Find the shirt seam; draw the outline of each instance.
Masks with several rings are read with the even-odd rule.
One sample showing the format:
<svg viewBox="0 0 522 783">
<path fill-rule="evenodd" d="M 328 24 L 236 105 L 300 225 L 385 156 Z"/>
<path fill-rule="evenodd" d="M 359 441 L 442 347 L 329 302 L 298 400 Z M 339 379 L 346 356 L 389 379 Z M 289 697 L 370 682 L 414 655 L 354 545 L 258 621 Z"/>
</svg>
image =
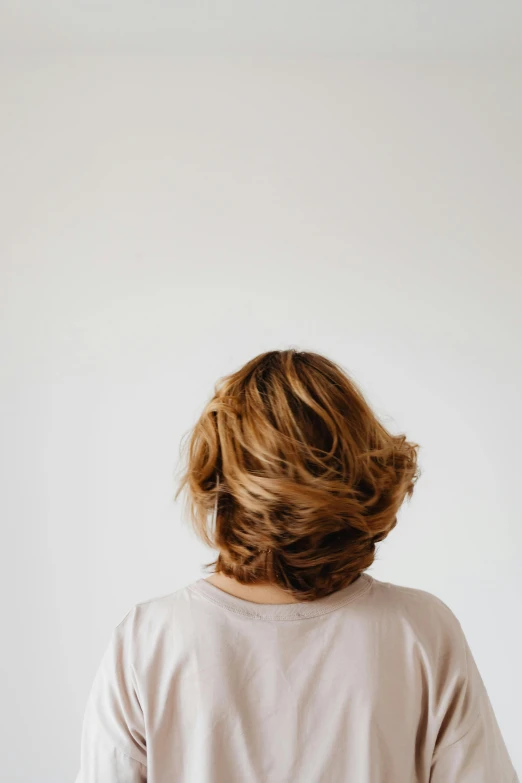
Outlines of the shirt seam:
<svg viewBox="0 0 522 783">
<path fill-rule="evenodd" d="M 147 769 L 147 765 L 131 755 L 125 751 L 120 747 L 110 742 L 105 735 L 102 739 L 103 743 L 112 750 L 124 757 L 124 758 L 142 766 L 145 769 Z"/>
<path fill-rule="evenodd" d="M 268 622 L 290 622 L 307 620 L 330 613 L 365 595 L 372 586 L 372 581 L 368 580 L 366 584 L 360 588 L 358 592 L 349 596 L 343 601 L 331 607 L 327 607 L 312 614 L 292 617 L 266 617 L 262 615 L 258 615 L 253 612 L 243 610 L 238 607 L 234 607 L 209 595 L 195 584 L 188 585 L 188 589 L 196 593 L 215 605 L 233 613 L 250 619 Z"/>
<path fill-rule="evenodd" d="M 141 766 L 145 769 L 147 769 L 147 765 L 132 756 L 124 751 L 120 748 L 116 746 L 113 747 L 122 755 L 126 758 L 137 764 Z"/>
<path fill-rule="evenodd" d="M 459 743 L 466 738 L 475 727 L 482 716 L 480 710 L 479 710 L 472 721 L 458 738 L 446 744 L 439 747 L 437 751 L 444 751 Z M 466 692 L 469 688 L 469 667 L 468 652 L 464 635 L 460 622 L 457 621 L 459 626 L 460 631 L 461 643 L 463 648 L 465 665 L 466 669 L 465 682 Z"/>
<path fill-rule="evenodd" d="M 460 736 L 456 739 L 444 745 L 439 746 L 437 749 L 437 754 L 450 748 L 464 740 L 474 728 L 477 724 L 481 716 L 480 711 L 472 722 Z"/>
</svg>

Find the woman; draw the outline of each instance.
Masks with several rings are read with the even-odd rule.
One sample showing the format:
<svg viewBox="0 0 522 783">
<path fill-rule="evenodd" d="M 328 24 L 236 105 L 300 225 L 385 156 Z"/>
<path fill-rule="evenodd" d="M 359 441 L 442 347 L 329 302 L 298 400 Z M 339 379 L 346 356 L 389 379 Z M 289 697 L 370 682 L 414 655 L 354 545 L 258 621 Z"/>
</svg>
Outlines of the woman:
<svg viewBox="0 0 522 783">
<path fill-rule="evenodd" d="M 212 574 L 166 596 L 135 605 L 115 629 L 92 686 L 84 718 L 79 783 L 512 783 L 517 780 L 484 686 L 458 620 L 444 603 L 429 593 L 382 582 L 365 573 L 374 560 L 375 547 L 395 526 L 399 508 L 418 478 L 417 445 L 385 430 L 357 388 L 337 364 L 315 353 L 286 350 L 263 353 L 218 383 L 188 442 L 188 461 L 176 495 L 187 489 L 190 516 L 203 540 L 219 551 Z"/>
</svg>

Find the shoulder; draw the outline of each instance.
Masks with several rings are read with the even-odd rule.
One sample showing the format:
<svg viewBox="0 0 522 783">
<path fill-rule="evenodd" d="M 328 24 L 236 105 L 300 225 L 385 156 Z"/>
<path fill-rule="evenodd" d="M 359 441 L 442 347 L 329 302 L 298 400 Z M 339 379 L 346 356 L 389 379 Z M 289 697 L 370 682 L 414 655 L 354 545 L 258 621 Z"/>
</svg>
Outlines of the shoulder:
<svg viewBox="0 0 522 783">
<path fill-rule="evenodd" d="M 453 624 L 459 622 L 451 608 L 438 596 L 428 591 L 422 589 L 381 581 L 372 577 L 373 589 L 378 600 L 405 612 L 409 613 L 424 612 L 428 611 L 437 615 L 444 621 Z"/>
<path fill-rule="evenodd" d="M 122 618 L 113 629 L 113 636 L 122 646 L 133 648 L 153 645 L 174 628 L 180 629 L 190 621 L 191 603 L 190 585 L 186 585 L 166 594 L 154 597 L 132 604 Z"/>
<path fill-rule="evenodd" d="M 460 647 L 464 644 L 464 634 L 459 620 L 451 608 L 439 597 L 432 593 L 422 589 L 404 586 L 373 579 L 372 591 L 375 604 L 384 612 L 389 622 L 401 625 L 410 629 L 418 637 L 422 639 L 431 640 L 439 646 L 445 644 Z"/>
</svg>

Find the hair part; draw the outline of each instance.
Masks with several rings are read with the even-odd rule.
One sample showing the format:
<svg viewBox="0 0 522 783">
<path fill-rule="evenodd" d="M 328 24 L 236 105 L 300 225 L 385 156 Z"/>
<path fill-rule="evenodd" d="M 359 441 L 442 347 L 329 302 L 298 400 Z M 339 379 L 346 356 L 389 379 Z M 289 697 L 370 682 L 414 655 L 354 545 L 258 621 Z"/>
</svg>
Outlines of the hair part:
<svg viewBox="0 0 522 783">
<path fill-rule="evenodd" d="M 314 600 L 347 586 L 374 562 L 376 543 L 384 539 L 396 524 L 398 511 L 406 497 L 410 497 L 420 473 L 417 462 L 418 445 L 388 431 L 372 411 L 356 385 L 339 365 L 317 353 L 288 349 L 262 353 L 231 374 L 220 379 L 185 445 L 186 463 L 175 498 L 186 488 L 189 520 L 204 543 L 220 551 L 216 560 L 204 566 L 232 577 L 242 584 L 274 583 L 302 601 Z"/>
</svg>

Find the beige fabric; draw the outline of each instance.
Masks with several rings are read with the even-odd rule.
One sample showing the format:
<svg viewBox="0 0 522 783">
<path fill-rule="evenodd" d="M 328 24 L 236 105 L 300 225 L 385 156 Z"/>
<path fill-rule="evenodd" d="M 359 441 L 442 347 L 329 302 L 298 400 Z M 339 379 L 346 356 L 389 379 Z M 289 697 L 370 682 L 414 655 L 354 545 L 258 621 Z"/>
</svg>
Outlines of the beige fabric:
<svg viewBox="0 0 522 783">
<path fill-rule="evenodd" d="M 257 604 L 232 596 L 203 579 L 166 596 L 135 605 L 115 629 L 92 686 L 83 723 L 80 771 L 75 783 L 347 783 L 513 783 L 518 780 L 502 738 L 485 689 L 459 623 L 447 606 L 428 592 L 383 583 L 364 573 L 354 584 L 330 596 L 309 603 Z"/>
</svg>

